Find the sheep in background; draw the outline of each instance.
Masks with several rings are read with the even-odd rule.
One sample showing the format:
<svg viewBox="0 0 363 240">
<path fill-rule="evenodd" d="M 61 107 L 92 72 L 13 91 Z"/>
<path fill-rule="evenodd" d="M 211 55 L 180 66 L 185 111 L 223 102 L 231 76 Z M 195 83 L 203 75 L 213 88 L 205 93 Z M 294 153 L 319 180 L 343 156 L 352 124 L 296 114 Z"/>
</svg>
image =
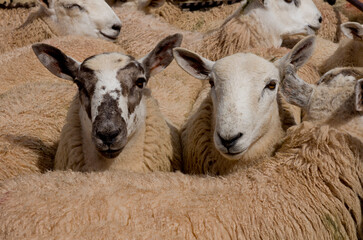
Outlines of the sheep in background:
<svg viewBox="0 0 363 240">
<path fill-rule="evenodd" d="M 120 169 L 140 172 L 161 171 L 169 171 L 180 169 L 181 153 L 179 135 L 176 129 L 167 122 L 159 111 L 157 104 L 150 94 L 149 89 L 145 88 L 149 78 L 167 67 L 173 59 L 172 48 L 180 46 L 182 37 L 179 33 L 163 39 L 149 54 L 137 61 L 131 56 L 119 53 L 106 53 L 93 56 L 88 58 L 82 63 L 77 62 L 63 53 L 58 49 L 46 44 L 33 45 L 33 49 L 39 60 L 50 72 L 59 77 L 72 81 L 77 84 L 79 91 L 71 105 L 67 117 L 67 122 L 63 128 L 55 159 L 54 169 L 69 169 L 81 171 L 98 171 L 111 169 L 116 170 Z"/>
<path fill-rule="evenodd" d="M 178 32 L 184 34 L 183 46 L 202 54 L 212 60 L 218 59 L 253 47 L 280 47 L 283 37 L 298 34 L 311 34 L 320 28 L 321 14 L 311 0 L 303 0 L 299 6 L 289 3 L 284 2 L 280 4 L 279 0 L 266 0 L 264 5 L 257 0 L 248 3 L 244 0 L 240 6 L 231 17 L 226 19 L 225 23 L 217 30 L 207 34 L 195 32 L 183 31 L 155 17 L 136 10 L 135 8 L 128 5 L 124 5 L 113 9 L 123 22 L 123 33 L 117 42 L 129 53 L 135 55 L 146 54 L 152 47 L 159 38 Z M 288 17 L 289 21 L 285 21 Z"/>
<path fill-rule="evenodd" d="M 84 35 L 114 41 L 119 35 L 121 28 L 121 22 L 104 0 L 90 0 L 86 1 L 74 0 L 39 0 L 39 5 L 36 10 L 32 12 L 28 9 L 5 9 L 0 11 L 4 14 L 1 25 L 5 24 L 0 33 L 0 39 L 3 44 L 0 45 L 0 53 L 47 39 L 53 37 L 63 35 Z M 13 25 L 8 26 L 9 23 Z"/>
<path fill-rule="evenodd" d="M 23 7 L 27 8 L 32 7 L 33 7 L 37 4 L 37 0 L 0 0 L 0 6 L 6 8 Z"/>
<path fill-rule="evenodd" d="M 316 121 L 307 121 L 288 130 L 287 136 L 275 156 L 264 160 L 259 164 L 248 169 L 240 169 L 235 173 L 222 178 L 190 176 L 179 173 L 160 173 L 144 174 L 116 172 L 93 173 L 55 172 L 42 175 L 24 176 L 4 182 L 0 186 L 0 233 L 3 238 L 68 238 L 73 239 L 82 238 L 91 239 L 95 238 L 146 239 L 150 238 L 167 239 L 323 239 L 348 239 L 357 240 L 363 238 L 362 209 L 361 200 L 363 196 L 363 143 L 347 132 L 338 129 L 344 125 L 346 130 L 351 126 L 358 132 L 363 133 L 362 123 L 363 98 L 363 79 L 358 81 L 348 74 L 339 74 L 328 82 L 313 86 L 298 80 L 290 70 L 282 82 L 286 96 L 291 102 L 308 109 L 309 118 Z M 325 115 L 322 121 L 315 116 Z M 319 106 L 325 106 L 323 114 Z M 326 119 L 337 119 L 332 122 Z"/>
<path fill-rule="evenodd" d="M 293 50 L 278 61 L 274 63 L 252 54 L 236 54 L 221 59 L 215 62 L 211 61 L 185 49 L 179 48 L 174 49 L 174 56 L 178 64 L 187 72 L 198 79 L 209 80 L 211 87 L 210 93 L 201 101 L 199 108 L 195 110 L 181 130 L 183 151 L 183 169 L 184 173 L 222 175 L 226 174 L 239 162 L 246 167 L 254 164 L 266 156 L 272 155 L 285 134 L 285 111 L 289 111 L 282 105 L 278 95 L 278 86 L 280 82 L 280 68 L 284 68 L 286 64 L 293 63 L 298 69 L 308 59 L 314 47 L 314 37 L 310 36 L 298 43 Z M 291 119 L 288 117 L 288 126 L 291 126 Z"/>
</svg>

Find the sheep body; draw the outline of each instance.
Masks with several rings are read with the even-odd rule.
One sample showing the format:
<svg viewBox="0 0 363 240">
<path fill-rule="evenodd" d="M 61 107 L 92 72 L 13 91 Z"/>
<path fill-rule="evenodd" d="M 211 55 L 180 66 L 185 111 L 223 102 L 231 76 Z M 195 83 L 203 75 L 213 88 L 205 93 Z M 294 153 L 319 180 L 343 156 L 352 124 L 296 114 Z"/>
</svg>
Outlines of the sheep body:
<svg viewBox="0 0 363 240">
<path fill-rule="evenodd" d="M 320 127 L 309 123 L 305 123 L 290 129 L 284 143 L 276 156 L 251 169 L 242 170 L 225 178 L 187 176 L 180 173 L 155 173 L 144 175 L 133 173 L 114 172 L 85 174 L 70 172 L 56 172 L 43 175 L 25 176 L 5 182 L 1 186 L 0 208 L 2 213 L 0 220 L 0 233 L 5 237 L 15 236 L 45 238 L 127 238 L 143 239 L 156 237 L 162 239 L 212 239 L 266 239 L 270 238 L 287 239 L 332 239 L 336 238 L 357 239 L 362 236 L 362 219 L 359 201 L 362 197 L 362 144 L 348 135 L 326 126 Z"/>
</svg>

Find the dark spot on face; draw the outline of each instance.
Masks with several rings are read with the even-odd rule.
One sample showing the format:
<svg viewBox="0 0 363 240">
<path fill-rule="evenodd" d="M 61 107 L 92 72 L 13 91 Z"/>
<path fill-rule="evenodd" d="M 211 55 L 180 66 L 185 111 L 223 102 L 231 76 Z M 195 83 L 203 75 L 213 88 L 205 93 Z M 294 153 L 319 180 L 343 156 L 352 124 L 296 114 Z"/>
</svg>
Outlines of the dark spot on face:
<svg viewBox="0 0 363 240">
<path fill-rule="evenodd" d="M 117 75 L 117 79 L 120 81 L 122 90 L 122 95 L 128 99 L 128 111 L 129 115 L 133 113 L 135 109 L 140 102 L 142 98 L 143 94 L 143 90 L 136 86 L 136 82 L 139 77 L 144 75 L 144 70 L 140 63 L 136 61 L 132 61 L 123 68 L 118 71 Z"/>
<path fill-rule="evenodd" d="M 101 89 L 104 90 L 107 88 L 104 86 L 102 86 Z"/>
</svg>

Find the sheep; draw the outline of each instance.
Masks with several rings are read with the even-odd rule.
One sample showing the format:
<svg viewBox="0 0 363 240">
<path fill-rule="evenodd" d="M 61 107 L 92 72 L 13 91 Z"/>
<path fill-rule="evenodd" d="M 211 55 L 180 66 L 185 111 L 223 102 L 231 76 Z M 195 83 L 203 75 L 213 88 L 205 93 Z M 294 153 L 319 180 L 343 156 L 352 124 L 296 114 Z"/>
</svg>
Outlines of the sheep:
<svg viewBox="0 0 363 240">
<path fill-rule="evenodd" d="M 280 80 L 279 69 L 283 67 L 290 62 L 299 67 L 308 59 L 314 47 L 314 37 L 310 36 L 297 44 L 293 50 L 278 61 L 272 63 L 260 57 L 249 53 L 245 54 L 239 53 L 221 59 L 215 62 L 211 61 L 183 48 L 174 48 L 174 56 L 179 66 L 197 79 L 209 80 L 211 87 L 210 93 L 204 95 L 204 100 L 198 100 L 199 107 L 195 107 L 193 112 L 181 130 L 181 134 L 183 150 L 183 171 L 186 173 L 199 174 L 226 175 L 239 161 L 247 167 L 254 164 L 265 156 L 271 156 L 283 137 L 287 128 L 294 124 L 288 114 L 288 110 L 282 103 L 277 91 Z M 284 126 L 286 120 L 288 126 Z"/>
<path fill-rule="evenodd" d="M 318 71 L 322 74 L 334 68 L 339 67 L 363 67 L 363 54 L 362 56 L 363 48 L 363 25 L 358 23 L 352 22 L 347 22 L 341 25 L 341 31 L 350 39 L 343 40 L 338 44 L 332 43 L 323 39 L 319 38 L 317 40 L 317 49 L 312 56 L 309 62 L 313 65 L 317 67 Z"/>
<path fill-rule="evenodd" d="M 140 172 L 161 171 L 169 171 L 180 169 L 181 153 L 179 135 L 176 129 L 164 119 L 158 108 L 156 101 L 151 97 L 149 89 L 145 88 L 149 78 L 167 67 L 173 59 L 171 48 L 180 46 L 182 37 L 179 33 L 163 39 L 149 54 L 139 60 L 127 55 L 119 53 L 106 53 L 93 56 L 80 63 L 67 56 L 58 49 L 46 44 L 39 44 L 33 45 L 33 50 L 42 64 L 53 74 L 64 79 L 71 80 L 77 84 L 79 90 L 70 107 L 67 117 L 67 122 L 62 130 L 60 140 L 55 158 L 54 168 L 63 170 L 70 169 L 77 171 L 127 170 Z"/>
<path fill-rule="evenodd" d="M 0 234 L 4 238 L 80 239 L 271 239 L 359 239 L 363 238 L 362 209 L 361 200 L 363 196 L 363 143 L 345 131 L 341 131 L 338 127 L 343 125 L 357 127 L 363 132 L 362 124 L 354 126 L 354 122 L 362 122 L 363 98 L 363 79 L 354 80 L 349 76 L 338 76 L 329 83 L 322 83 L 316 86 L 308 85 L 287 73 L 282 83 L 287 98 L 305 108 L 317 111 L 308 111 L 309 116 L 317 121 L 306 121 L 289 129 L 286 137 L 275 156 L 267 158 L 259 164 L 248 169 L 241 169 L 225 177 L 205 177 L 185 175 L 181 173 L 165 173 L 159 172 L 148 174 L 125 172 L 82 173 L 72 172 L 54 172 L 41 175 L 22 176 L 0 184 Z M 307 89 L 315 88 L 310 95 L 300 90 L 303 85 Z M 337 87 L 331 82 L 341 82 L 345 87 Z M 339 118 L 339 124 L 327 120 Z M 323 114 L 324 118 L 320 121 L 315 117 Z M 331 101 L 336 98 L 343 101 Z"/>
<path fill-rule="evenodd" d="M 183 31 L 155 17 L 136 10 L 128 5 L 114 9 L 119 18 L 123 20 L 123 33 L 117 42 L 129 53 L 135 55 L 144 54 L 150 50 L 159 37 L 163 37 L 176 32 L 181 32 L 184 36 L 183 46 L 195 51 L 213 60 L 221 58 L 241 51 L 249 48 L 258 47 L 280 47 L 283 37 L 290 35 L 301 34 L 312 34 L 320 27 L 321 15 L 311 0 L 303 0 L 299 6 L 284 2 L 281 6 L 276 0 L 271 0 L 265 1 L 265 6 L 257 0 L 247 3 L 247 1 L 243 1 L 232 17 L 226 19 L 225 23 L 219 28 L 211 33 L 205 34 L 194 32 Z M 247 14 L 242 16 L 242 11 Z M 290 19 L 287 24 L 286 18 Z M 275 22 L 270 20 L 275 18 Z M 134 26 L 138 26 L 136 30 Z"/>
<path fill-rule="evenodd" d="M 70 1 L 60 0 L 39 0 L 39 6 L 35 11 L 31 12 L 27 9 L 7 9 L 1 10 L 4 15 L 2 21 L 5 26 L 0 33 L 0 38 L 2 43 L 0 46 L 0 53 L 6 52 L 15 48 L 38 42 L 51 37 L 63 35 L 84 35 L 114 41 L 119 35 L 121 27 L 121 22 L 104 0 L 92 0 L 86 1 L 74 0 Z M 9 23 L 14 25 L 7 26 Z"/>
</svg>

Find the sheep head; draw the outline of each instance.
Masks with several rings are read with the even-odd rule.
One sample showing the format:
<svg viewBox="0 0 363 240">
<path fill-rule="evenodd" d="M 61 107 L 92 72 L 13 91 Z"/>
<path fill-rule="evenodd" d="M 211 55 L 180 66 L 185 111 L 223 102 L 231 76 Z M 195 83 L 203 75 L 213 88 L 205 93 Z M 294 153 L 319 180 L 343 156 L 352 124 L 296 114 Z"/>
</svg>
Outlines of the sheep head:
<svg viewBox="0 0 363 240">
<path fill-rule="evenodd" d="M 44 17 L 46 16 L 50 18 L 50 25 L 58 35 L 78 35 L 94 37 L 112 41 L 116 40 L 120 33 L 121 27 L 121 22 L 108 4 L 103 0 L 38 0 L 39 4 L 38 9 L 30 14 L 27 20 L 18 28 L 22 28 L 34 21 L 35 19 Z"/>
<path fill-rule="evenodd" d="M 312 52 L 314 37 L 311 36 L 306 38 L 292 50 L 290 54 L 286 56 L 280 61 L 273 63 L 255 55 L 249 53 L 245 54 L 239 53 L 226 57 L 214 62 L 204 58 L 195 53 L 182 48 L 176 48 L 173 50 L 174 56 L 178 64 L 187 72 L 196 78 L 209 81 L 211 85 L 211 89 L 210 93 L 213 104 L 213 117 L 214 127 L 212 125 L 214 145 L 219 152 L 228 159 L 235 160 L 240 159 L 247 154 L 253 152 L 258 146 L 262 149 L 266 142 L 270 143 L 268 138 L 278 139 L 282 134 L 281 124 L 277 100 L 278 88 L 280 81 L 280 68 L 288 63 L 294 65 L 297 69 L 308 59 L 308 55 Z"/>
<path fill-rule="evenodd" d="M 77 84 L 79 90 L 80 108 L 80 118 L 82 127 L 92 139 L 96 149 L 103 157 L 110 158 L 116 158 L 130 139 L 145 121 L 146 111 L 145 95 L 150 93 L 146 86 L 148 81 L 151 76 L 161 71 L 170 64 L 173 59 L 172 52 L 172 48 L 180 46 L 182 37 L 179 33 L 168 37 L 161 41 L 151 52 L 141 59 L 137 60 L 130 56 L 120 53 L 106 53 L 93 56 L 88 58 L 80 63 L 69 57 L 56 48 L 45 44 L 37 44 L 33 45 L 33 50 L 42 64 L 52 73 L 61 78 L 71 80 Z"/>
<path fill-rule="evenodd" d="M 316 122 L 318 124 L 328 124 L 335 127 L 341 127 L 357 116 L 361 117 L 360 126 L 363 121 L 362 115 L 363 109 L 363 99 L 362 95 L 363 89 L 363 68 L 336 68 L 331 70 L 322 76 L 317 85 L 308 84 L 295 75 L 295 69 L 291 66 L 286 66 L 282 88 L 291 89 L 288 91 L 283 91 L 283 95 L 286 97 L 287 101 L 302 108 L 304 112 L 304 120 Z"/>
<path fill-rule="evenodd" d="M 322 20 L 322 16 L 312 0 L 254 0 L 245 9 L 244 13 L 247 15 L 254 15 L 256 19 L 262 23 L 261 25 L 267 29 L 274 36 L 279 39 L 279 44 L 274 44 L 275 47 L 279 47 L 283 39 L 290 36 L 298 34 L 307 35 L 315 34 L 316 31 L 320 28 Z"/>
</svg>

